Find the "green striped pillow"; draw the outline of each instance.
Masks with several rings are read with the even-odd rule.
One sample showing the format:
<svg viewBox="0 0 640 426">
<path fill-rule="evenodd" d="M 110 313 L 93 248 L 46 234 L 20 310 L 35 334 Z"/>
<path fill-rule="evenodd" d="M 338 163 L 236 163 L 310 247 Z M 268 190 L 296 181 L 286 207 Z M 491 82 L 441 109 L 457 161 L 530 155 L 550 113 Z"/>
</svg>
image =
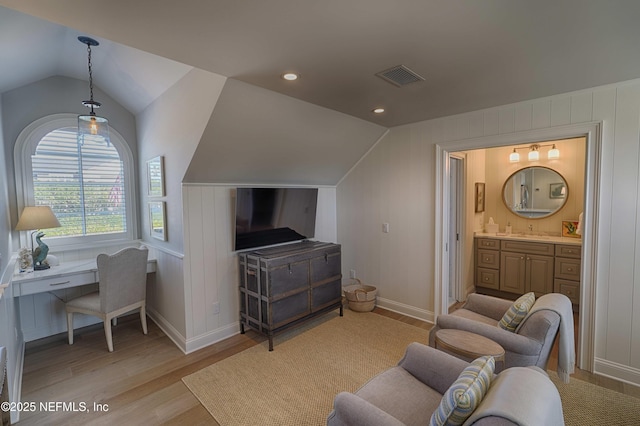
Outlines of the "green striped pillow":
<svg viewBox="0 0 640 426">
<path fill-rule="evenodd" d="M 477 407 L 488 390 L 493 375 L 495 364 L 494 358 L 490 356 L 483 356 L 475 360 L 467 367 L 462 372 L 454 383 L 449 388 L 443 396 L 439 406 L 432 415 L 430 421 L 430 426 L 455 425 L 462 425 Z"/>
<path fill-rule="evenodd" d="M 508 331 L 515 332 L 518 326 L 527 315 L 535 301 L 535 294 L 531 292 L 522 296 L 515 301 L 503 316 L 499 323 L 500 327 Z"/>
</svg>

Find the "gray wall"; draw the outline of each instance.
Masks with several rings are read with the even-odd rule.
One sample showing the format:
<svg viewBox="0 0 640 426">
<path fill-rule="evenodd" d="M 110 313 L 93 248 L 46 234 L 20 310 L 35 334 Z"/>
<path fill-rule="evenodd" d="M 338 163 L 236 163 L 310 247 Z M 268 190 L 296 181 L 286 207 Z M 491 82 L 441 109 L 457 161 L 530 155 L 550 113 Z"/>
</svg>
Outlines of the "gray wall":
<svg viewBox="0 0 640 426">
<path fill-rule="evenodd" d="M 238 81 L 229 79 L 226 84 L 183 181 L 191 183 L 251 183 L 305 185 L 335 185 L 384 133 L 386 128 L 366 121 Z"/>
</svg>

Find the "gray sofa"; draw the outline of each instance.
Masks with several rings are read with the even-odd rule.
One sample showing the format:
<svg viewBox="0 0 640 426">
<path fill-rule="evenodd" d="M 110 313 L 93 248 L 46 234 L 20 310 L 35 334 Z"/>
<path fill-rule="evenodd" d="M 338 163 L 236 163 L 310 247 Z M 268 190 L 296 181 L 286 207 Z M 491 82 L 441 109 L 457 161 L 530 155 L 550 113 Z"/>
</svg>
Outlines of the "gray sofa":
<svg viewBox="0 0 640 426">
<path fill-rule="evenodd" d="M 550 310 L 542 310 L 532 313 L 524 319 L 515 333 L 499 328 L 498 323 L 513 302 L 509 300 L 474 293 L 469 295 L 464 306 L 450 314 L 438 316 L 435 326 L 430 330 L 429 345 L 435 348 L 435 333 L 441 329 L 460 329 L 484 336 L 500 344 L 505 349 L 505 356 L 504 369 L 515 366 L 536 366 L 546 370 L 549 356 L 559 329 L 561 317 L 558 313 Z M 567 298 L 563 295 L 556 292 L 540 296 L 539 300 L 552 300 L 556 298 Z"/>
<path fill-rule="evenodd" d="M 327 420 L 328 426 L 426 425 L 440 403 L 442 396 L 469 363 L 443 352 L 418 343 L 411 343 L 398 365 L 379 374 L 359 389 L 355 394 L 344 392 L 337 395 L 334 401 L 334 408 Z M 544 371 L 536 367 L 516 367 L 493 377 L 488 391 L 465 425 L 489 426 L 518 425 L 564 425 L 560 396 L 556 388 Z"/>
</svg>

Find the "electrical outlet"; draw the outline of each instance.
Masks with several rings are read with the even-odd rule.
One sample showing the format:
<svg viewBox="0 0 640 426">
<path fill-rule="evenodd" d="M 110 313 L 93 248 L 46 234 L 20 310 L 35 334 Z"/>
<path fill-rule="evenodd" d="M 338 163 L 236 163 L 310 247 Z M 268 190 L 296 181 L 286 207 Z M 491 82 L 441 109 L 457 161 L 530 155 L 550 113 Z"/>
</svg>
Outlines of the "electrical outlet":
<svg viewBox="0 0 640 426">
<path fill-rule="evenodd" d="M 212 306 L 212 313 L 215 314 L 219 314 L 220 312 L 220 303 L 218 302 L 214 302 Z"/>
<path fill-rule="evenodd" d="M 351 269 L 350 272 L 350 277 L 351 279 L 355 279 L 356 277 L 356 271 L 353 269 Z"/>
</svg>

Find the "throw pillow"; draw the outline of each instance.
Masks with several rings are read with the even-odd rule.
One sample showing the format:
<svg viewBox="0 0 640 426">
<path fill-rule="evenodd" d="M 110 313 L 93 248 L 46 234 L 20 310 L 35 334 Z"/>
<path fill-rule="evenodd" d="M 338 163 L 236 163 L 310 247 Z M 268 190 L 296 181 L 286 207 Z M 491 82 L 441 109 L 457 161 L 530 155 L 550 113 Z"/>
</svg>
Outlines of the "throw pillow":
<svg viewBox="0 0 640 426">
<path fill-rule="evenodd" d="M 462 425 L 478 406 L 489 388 L 495 366 L 495 361 L 493 357 L 489 356 L 483 356 L 475 360 L 467 367 L 462 372 L 457 379 L 444 394 L 439 406 L 432 415 L 430 421 L 430 426 L 457 425 Z"/>
<path fill-rule="evenodd" d="M 522 296 L 515 301 L 503 316 L 499 323 L 500 327 L 508 331 L 515 332 L 518 326 L 527 315 L 535 301 L 535 294 L 531 292 Z"/>
</svg>

